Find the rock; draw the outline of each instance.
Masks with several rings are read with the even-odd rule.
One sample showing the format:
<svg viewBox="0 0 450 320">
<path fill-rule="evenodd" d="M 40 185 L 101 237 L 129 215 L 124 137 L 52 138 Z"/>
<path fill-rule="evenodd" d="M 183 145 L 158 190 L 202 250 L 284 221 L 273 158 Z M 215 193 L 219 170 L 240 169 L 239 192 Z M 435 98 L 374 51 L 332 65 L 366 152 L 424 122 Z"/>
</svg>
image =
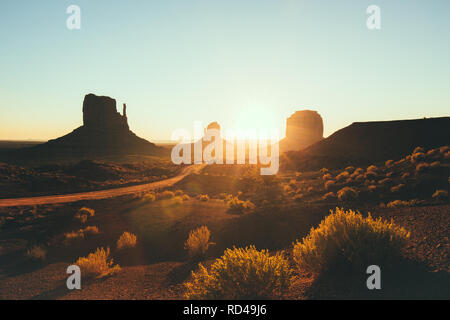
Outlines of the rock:
<svg viewBox="0 0 450 320">
<path fill-rule="evenodd" d="M 23 153 L 26 153 L 34 157 L 43 157 L 94 158 L 98 156 L 110 155 L 137 154 L 158 155 L 169 154 L 169 151 L 135 135 L 129 128 L 126 113 L 126 105 L 123 106 L 123 116 L 116 109 L 116 100 L 106 96 L 97 96 L 93 94 L 89 94 L 85 96 L 83 103 L 83 125 L 66 135 L 34 147 L 23 149 Z"/>
<path fill-rule="evenodd" d="M 83 103 L 83 123 L 85 127 L 103 129 L 111 129 L 113 128 L 129 130 L 126 114 L 126 107 L 124 104 L 124 114 L 123 116 L 118 113 L 116 109 L 116 100 L 106 96 L 97 96 L 93 94 L 89 94 L 85 96 Z"/>
<path fill-rule="evenodd" d="M 323 119 L 317 111 L 305 110 L 297 111 L 288 118 L 286 124 L 286 138 L 280 141 L 280 150 L 284 152 L 287 151 L 294 151 L 303 149 L 323 139 Z"/>
</svg>

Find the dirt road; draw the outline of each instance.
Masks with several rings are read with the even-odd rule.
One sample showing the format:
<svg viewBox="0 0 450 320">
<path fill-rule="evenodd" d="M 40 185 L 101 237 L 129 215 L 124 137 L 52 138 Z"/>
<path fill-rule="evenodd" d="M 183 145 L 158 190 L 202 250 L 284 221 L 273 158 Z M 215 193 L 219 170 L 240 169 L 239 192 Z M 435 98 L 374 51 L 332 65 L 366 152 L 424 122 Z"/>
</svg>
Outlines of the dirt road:
<svg viewBox="0 0 450 320">
<path fill-rule="evenodd" d="M 167 179 L 145 184 L 104 190 L 58 195 L 43 196 L 22 198 L 0 199 L 0 207 L 24 206 L 50 204 L 73 202 L 84 200 L 95 200 L 115 197 L 140 192 L 144 192 L 171 186 L 181 180 L 188 175 L 194 172 L 198 172 L 205 165 L 192 165 L 183 169 L 177 176 Z"/>
</svg>

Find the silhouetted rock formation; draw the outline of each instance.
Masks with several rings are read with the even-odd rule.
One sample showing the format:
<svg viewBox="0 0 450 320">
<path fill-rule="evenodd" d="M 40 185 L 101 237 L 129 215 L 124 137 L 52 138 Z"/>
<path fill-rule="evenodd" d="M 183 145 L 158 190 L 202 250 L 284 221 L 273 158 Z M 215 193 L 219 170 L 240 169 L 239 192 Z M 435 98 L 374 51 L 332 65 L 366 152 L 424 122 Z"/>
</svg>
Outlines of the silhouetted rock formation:
<svg viewBox="0 0 450 320">
<path fill-rule="evenodd" d="M 89 94 L 85 96 L 83 103 L 83 125 L 88 128 L 97 129 L 124 129 L 129 130 L 126 114 L 126 105 L 124 105 L 124 114 L 123 116 L 118 113 L 116 109 L 116 100 L 106 96 L 97 96 L 93 94 Z"/>
<path fill-rule="evenodd" d="M 105 96 L 97 96 L 93 94 L 89 94 L 85 96 L 83 104 L 83 125 L 66 135 L 35 147 L 22 149 L 22 151 L 32 156 L 45 157 L 65 157 L 90 158 L 94 156 L 130 154 L 144 154 L 151 155 L 168 154 L 169 151 L 135 135 L 129 128 L 126 113 L 126 105 L 124 104 L 123 110 L 124 114 L 120 115 L 116 109 L 116 100 Z"/>
<path fill-rule="evenodd" d="M 327 138 L 320 141 L 303 150 L 294 152 L 287 152 L 282 160 L 282 167 L 298 170 L 320 169 L 324 167 L 329 169 L 340 168 L 350 165 L 368 165 L 387 160 L 397 160 L 411 153 L 418 146 L 428 149 L 449 145 L 450 137 L 450 117 L 393 121 L 365 122 L 358 122 L 339 130 Z"/>
<path fill-rule="evenodd" d="M 323 123 L 322 118 L 316 111 L 306 110 L 297 111 L 288 118 L 286 124 L 286 138 L 280 141 L 280 149 L 282 152 L 289 151 L 294 151 L 303 149 L 323 139 Z"/>
</svg>

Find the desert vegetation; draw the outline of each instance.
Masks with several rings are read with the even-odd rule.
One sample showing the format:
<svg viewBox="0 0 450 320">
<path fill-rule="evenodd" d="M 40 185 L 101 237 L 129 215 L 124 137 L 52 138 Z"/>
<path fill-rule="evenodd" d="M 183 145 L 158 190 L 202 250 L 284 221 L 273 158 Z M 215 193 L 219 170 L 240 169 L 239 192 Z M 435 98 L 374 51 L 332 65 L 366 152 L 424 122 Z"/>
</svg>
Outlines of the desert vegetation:
<svg viewBox="0 0 450 320">
<path fill-rule="evenodd" d="M 259 251 L 253 246 L 243 248 L 226 249 L 223 256 L 217 259 L 208 270 L 201 263 L 197 271 L 192 273 L 192 279 L 185 283 L 186 289 L 186 298 L 191 299 L 263 299 L 276 298 L 281 296 L 287 291 L 290 281 L 290 268 L 288 262 L 281 254 L 271 255 L 265 250 Z"/>
</svg>

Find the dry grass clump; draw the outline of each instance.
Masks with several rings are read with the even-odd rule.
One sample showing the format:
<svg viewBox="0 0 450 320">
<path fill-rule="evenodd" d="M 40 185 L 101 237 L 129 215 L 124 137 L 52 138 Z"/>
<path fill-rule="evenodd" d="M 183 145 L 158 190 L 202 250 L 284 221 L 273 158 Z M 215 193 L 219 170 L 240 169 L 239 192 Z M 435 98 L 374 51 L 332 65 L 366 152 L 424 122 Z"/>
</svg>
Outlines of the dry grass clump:
<svg viewBox="0 0 450 320">
<path fill-rule="evenodd" d="M 183 190 L 177 190 L 174 192 L 175 196 L 183 196 L 184 193 Z"/>
<path fill-rule="evenodd" d="M 156 199 L 156 197 L 154 193 L 147 193 L 141 198 L 143 201 L 150 202 L 154 202 Z"/>
<path fill-rule="evenodd" d="M 197 196 L 197 198 L 199 201 L 203 201 L 205 202 L 210 200 L 209 196 L 206 194 L 201 194 Z"/>
<path fill-rule="evenodd" d="M 383 185 L 388 184 L 392 182 L 392 179 L 390 178 L 385 178 L 380 180 L 379 179 L 378 184 Z"/>
<path fill-rule="evenodd" d="M 417 163 L 421 161 L 424 161 L 426 157 L 425 153 L 421 152 L 416 152 L 412 154 L 410 159 L 411 163 Z"/>
<path fill-rule="evenodd" d="M 228 199 L 227 204 L 228 211 L 232 213 L 242 213 L 247 212 L 252 210 L 256 207 L 255 206 L 251 201 L 247 200 L 246 201 L 242 200 L 241 200 L 237 197 L 232 197 Z"/>
<path fill-rule="evenodd" d="M 406 201 L 402 200 L 395 200 L 388 203 L 387 203 L 386 207 L 391 208 L 403 207 L 407 207 L 414 206 L 418 204 L 418 201 L 413 199 L 413 200 Z"/>
<path fill-rule="evenodd" d="M 116 245 L 118 250 L 126 249 L 127 248 L 132 248 L 136 246 L 137 240 L 137 238 L 134 234 L 124 231 L 117 241 Z"/>
<path fill-rule="evenodd" d="M 185 201 L 186 201 L 190 200 L 190 196 L 186 194 L 183 194 L 182 196 L 182 200 Z"/>
<path fill-rule="evenodd" d="M 192 272 L 192 276 L 191 280 L 185 283 L 186 292 L 185 296 L 189 299 L 231 299 L 235 300 L 254 299 L 270 299 L 282 297 L 289 287 L 291 272 L 288 261 L 284 258 L 282 254 L 270 255 L 267 250 L 258 251 L 254 246 L 243 248 L 239 248 L 227 249 L 222 256 L 213 263 L 209 270 L 200 263 L 198 272 Z"/>
<path fill-rule="evenodd" d="M 447 198 L 448 198 L 448 191 L 440 189 L 438 190 L 437 190 L 433 193 L 432 198 L 439 200 L 443 200 Z"/>
<path fill-rule="evenodd" d="M 106 250 L 102 247 L 103 248 L 97 248 L 95 252 L 91 253 L 86 257 L 80 257 L 74 264 L 80 267 L 82 275 L 87 277 L 91 277 L 95 276 L 98 278 L 113 274 L 117 272 L 121 269 L 119 265 L 113 265 L 113 259 L 109 258 L 110 252 L 109 246 Z"/>
<path fill-rule="evenodd" d="M 336 179 L 338 181 L 345 180 L 350 176 L 349 172 L 345 171 L 341 172 L 338 176 L 337 174 Z"/>
<path fill-rule="evenodd" d="M 355 199 L 358 197 L 358 193 L 354 188 L 348 187 L 344 187 L 337 192 L 337 196 L 340 201 L 343 201 Z"/>
<path fill-rule="evenodd" d="M 430 167 L 430 165 L 428 163 L 424 162 L 425 163 L 421 163 L 416 166 L 416 172 L 419 173 L 423 173 L 428 171 Z"/>
<path fill-rule="evenodd" d="M 38 261 L 38 260 L 41 261 L 45 260 L 47 254 L 47 250 L 43 247 L 39 245 L 36 245 L 27 250 L 26 255 L 29 259 L 35 260 Z"/>
<path fill-rule="evenodd" d="M 329 180 L 325 182 L 324 186 L 325 190 L 328 190 L 335 186 L 336 184 L 334 180 Z"/>
<path fill-rule="evenodd" d="M 330 171 L 326 168 L 322 168 L 320 171 L 320 173 L 324 174 L 329 172 Z"/>
<path fill-rule="evenodd" d="M 162 192 L 157 194 L 157 199 L 170 199 L 174 197 L 175 195 L 175 193 L 171 191 L 167 190 L 166 190 Z"/>
<path fill-rule="evenodd" d="M 95 211 L 96 210 L 85 207 L 80 208 L 82 209 L 77 210 L 79 211 L 75 214 L 74 218 L 78 220 L 83 224 L 87 222 L 88 218 L 92 217 L 95 215 Z"/>
<path fill-rule="evenodd" d="M 385 162 L 385 166 L 388 168 L 392 168 L 390 167 L 394 166 L 395 162 L 392 160 L 388 160 Z"/>
<path fill-rule="evenodd" d="M 98 227 L 94 226 L 87 226 L 87 227 L 77 230 L 79 231 L 75 231 L 69 232 L 64 234 L 64 242 L 67 246 L 68 245 L 74 241 L 78 240 L 83 239 L 88 235 L 94 235 L 99 233 L 99 231 Z"/>
<path fill-rule="evenodd" d="M 325 174 L 322 176 L 322 179 L 326 181 L 327 180 L 331 180 L 332 179 L 332 175 L 329 173 Z"/>
<path fill-rule="evenodd" d="M 403 188 L 404 190 L 405 185 L 403 184 L 399 184 L 397 185 L 390 188 L 392 189 L 390 189 L 392 193 L 398 192 L 402 190 Z"/>
<path fill-rule="evenodd" d="M 325 194 L 322 197 L 323 201 L 324 200 L 334 199 L 336 196 L 334 192 L 329 192 Z"/>
<path fill-rule="evenodd" d="M 294 244 L 293 254 L 295 263 L 300 270 L 316 273 L 331 271 L 352 271 L 363 272 L 368 265 L 374 264 L 386 266 L 396 261 L 400 255 L 400 251 L 405 245 L 410 233 L 403 228 L 395 225 L 393 221 L 389 222 L 378 219 L 373 219 L 370 215 L 366 218 L 352 210 L 347 211 L 338 208 L 324 219 L 317 228 L 313 228 L 307 236 Z"/>
<path fill-rule="evenodd" d="M 210 242 L 210 232 L 207 226 L 202 226 L 198 228 L 190 231 L 189 236 L 185 243 L 185 248 L 188 252 L 190 258 L 197 260 L 203 259 L 209 247 L 215 243 Z"/>
</svg>

